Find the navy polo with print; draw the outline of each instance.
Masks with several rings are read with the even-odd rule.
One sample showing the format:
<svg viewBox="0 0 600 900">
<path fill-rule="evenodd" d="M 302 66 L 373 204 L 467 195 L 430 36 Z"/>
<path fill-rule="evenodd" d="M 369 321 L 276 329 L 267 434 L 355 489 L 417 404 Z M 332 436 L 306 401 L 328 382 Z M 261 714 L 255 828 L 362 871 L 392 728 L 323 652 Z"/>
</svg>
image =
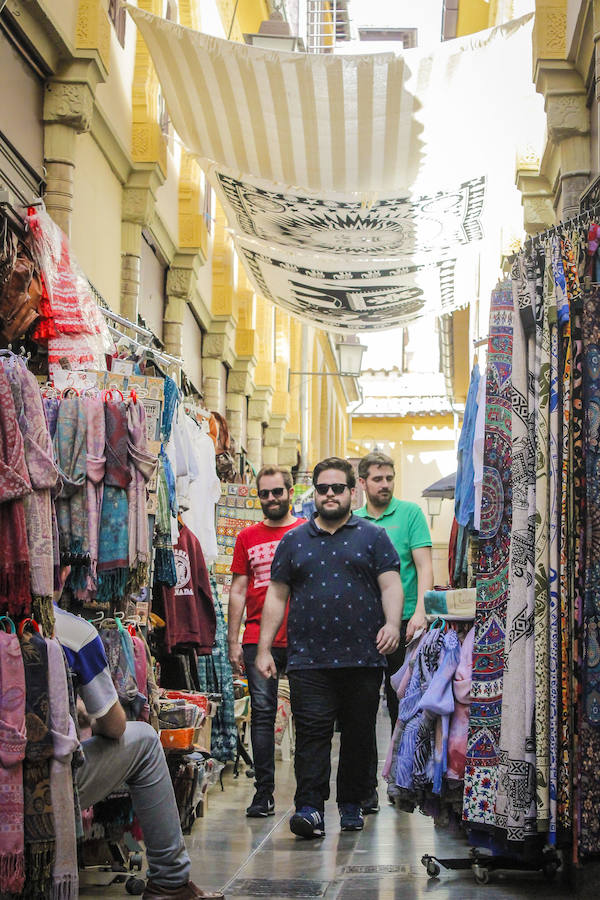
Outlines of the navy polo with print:
<svg viewBox="0 0 600 900">
<path fill-rule="evenodd" d="M 318 528 L 315 517 L 287 533 L 278 545 L 271 567 L 271 580 L 289 585 L 290 591 L 288 626 L 288 670 L 366 666 L 371 667 L 386 667 L 386 659 L 376 650 L 376 637 L 385 620 L 377 577 L 387 571 L 400 571 L 399 557 L 385 530 L 367 520 L 351 515 L 347 522 L 333 534 Z"/>
</svg>

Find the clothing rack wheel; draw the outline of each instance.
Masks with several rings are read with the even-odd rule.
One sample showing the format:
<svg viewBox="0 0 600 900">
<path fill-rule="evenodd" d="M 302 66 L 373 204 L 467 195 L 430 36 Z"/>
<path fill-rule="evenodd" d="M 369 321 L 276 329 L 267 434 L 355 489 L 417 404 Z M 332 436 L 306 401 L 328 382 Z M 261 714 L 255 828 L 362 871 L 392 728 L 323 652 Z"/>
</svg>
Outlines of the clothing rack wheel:
<svg viewBox="0 0 600 900">
<path fill-rule="evenodd" d="M 125 887 L 128 894 L 133 895 L 142 895 L 146 887 L 146 882 L 142 879 L 134 876 L 130 876 L 125 883 Z"/>
</svg>

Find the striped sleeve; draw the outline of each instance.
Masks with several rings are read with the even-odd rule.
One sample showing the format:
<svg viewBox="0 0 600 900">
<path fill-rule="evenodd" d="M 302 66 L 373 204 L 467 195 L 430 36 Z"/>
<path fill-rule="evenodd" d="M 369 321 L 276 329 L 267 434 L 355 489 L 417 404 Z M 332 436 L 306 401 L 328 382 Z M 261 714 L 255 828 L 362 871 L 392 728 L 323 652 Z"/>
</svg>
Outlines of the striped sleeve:
<svg viewBox="0 0 600 900">
<path fill-rule="evenodd" d="M 118 700 L 117 694 L 111 677 L 103 644 L 94 626 L 85 620 L 55 607 L 55 634 L 64 649 L 69 667 L 77 679 L 78 692 L 90 716 L 97 718 L 104 716 Z"/>
</svg>

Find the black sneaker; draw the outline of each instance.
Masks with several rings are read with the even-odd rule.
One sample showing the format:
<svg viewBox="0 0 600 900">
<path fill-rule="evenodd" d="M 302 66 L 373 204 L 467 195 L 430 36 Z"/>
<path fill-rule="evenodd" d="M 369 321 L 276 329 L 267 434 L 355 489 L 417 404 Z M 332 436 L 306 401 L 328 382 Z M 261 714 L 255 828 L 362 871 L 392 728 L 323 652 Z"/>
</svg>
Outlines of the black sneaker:
<svg viewBox="0 0 600 900">
<path fill-rule="evenodd" d="M 320 838 L 325 836 L 324 818 L 323 813 L 311 806 L 303 806 L 292 815 L 289 822 L 290 829 L 293 834 L 307 839 L 314 838 Z"/>
<path fill-rule="evenodd" d="M 349 803 L 337 804 L 340 816 L 340 825 L 342 831 L 358 831 L 363 829 L 364 825 L 364 819 L 361 811 L 361 807 L 357 804 Z"/>
<path fill-rule="evenodd" d="M 250 805 L 246 810 L 246 816 L 252 818 L 257 818 L 270 816 L 275 814 L 274 805 L 274 800 L 271 794 L 262 793 L 257 791 Z"/>
<path fill-rule="evenodd" d="M 380 808 L 377 791 L 375 790 L 368 798 L 368 799 L 362 802 L 361 806 L 363 815 L 375 814 L 378 813 Z"/>
</svg>

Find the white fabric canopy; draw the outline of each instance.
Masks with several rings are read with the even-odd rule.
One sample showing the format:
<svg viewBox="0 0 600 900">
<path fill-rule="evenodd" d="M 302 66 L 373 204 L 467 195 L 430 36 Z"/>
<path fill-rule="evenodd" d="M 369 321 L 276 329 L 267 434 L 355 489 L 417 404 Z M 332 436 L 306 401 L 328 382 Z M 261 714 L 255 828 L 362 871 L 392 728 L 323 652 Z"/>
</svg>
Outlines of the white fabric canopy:
<svg viewBox="0 0 600 900">
<path fill-rule="evenodd" d="M 200 159 L 227 214 L 237 250 L 258 292 L 297 315 L 332 330 L 364 330 L 389 328 L 428 313 L 439 313 L 467 305 L 475 298 L 482 267 L 472 246 L 486 234 L 497 266 L 499 254 L 499 218 L 510 195 L 514 215 L 514 167 L 517 136 L 528 144 L 533 99 L 540 106 L 530 79 L 531 15 L 471 37 L 441 44 L 433 54 L 409 49 L 401 57 L 390 53 L 362 56 L 274 52 L 219 39 L 167 22 L 140 9 L 127 7 L 144 37 L 158 73 L 174 127 L 190 151 Z"/>
<path fill-rule="evenodd" d="M 358 194 L 306 191 L 288 188 L 248 176 L 241 177 L 213 164 L 207 173 L 217 192 L 230 226 L 237 235 L 260 239 L 280 246 L 329 253 L 343 253 L 355 255 L 413 257 L 417 254 L 437 253 L 482 239 L 481 215 L 485 196 L 485 176 L 470 180 L 453 189 L 414 198 L 397 193 L 390 195 L 379 194 L 369 202 Z"/>
</svg>

